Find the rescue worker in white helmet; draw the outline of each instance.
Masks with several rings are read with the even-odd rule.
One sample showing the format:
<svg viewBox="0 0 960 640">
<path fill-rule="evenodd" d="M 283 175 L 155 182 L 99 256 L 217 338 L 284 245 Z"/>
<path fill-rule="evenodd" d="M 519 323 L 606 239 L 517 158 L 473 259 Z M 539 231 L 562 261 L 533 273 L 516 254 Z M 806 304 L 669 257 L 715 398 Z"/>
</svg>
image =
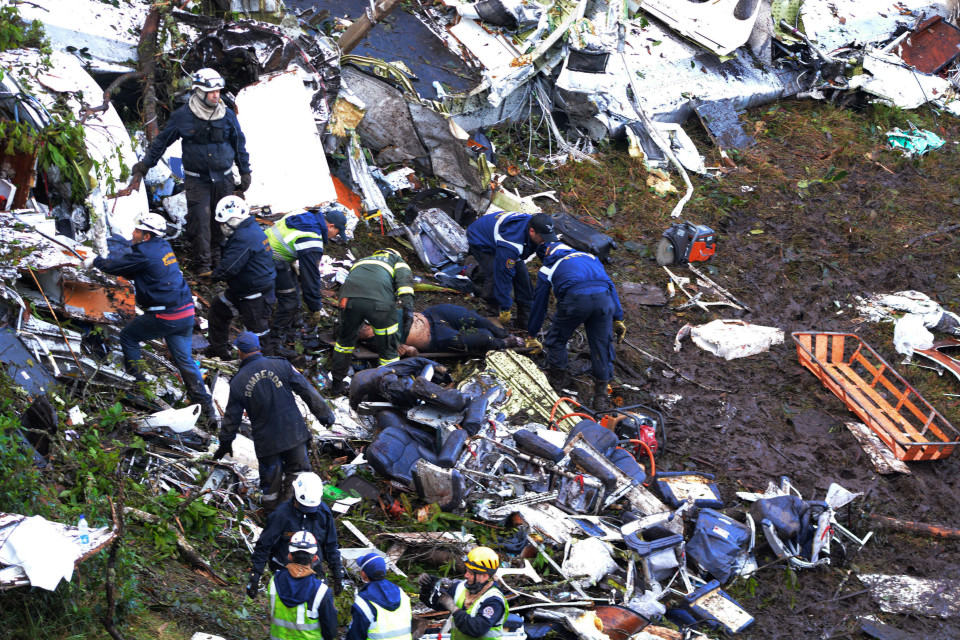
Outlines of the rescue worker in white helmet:
<svg viewBox="0 0 960 640">
<path fill-rule="evenodd" d="M 237 196 L 227 196 L 217 204 L 215 218 L 226 238 L 222 246 L 222 259 L 219 266 L 210 274 L 199 274 L 214 282 L 225 281 L 228 287 L 213 300 L 208 316 L 210 344 L 206 351 L 207 357 L 218 357 L 222 360 L 231 360 L 228 344 L 229 327 L 237 315 L 247 330 L 257 336 L 264 356 L 276 355 L 275 340 L 270 331 L 269 323 L 275 296 L 276 269 L 267 236 L 254 217 L 250 215 L 247 203 Z"/>
<path fill-rule="evenodd" d="M 149 212 L 139 218 L 134 229 L 131 249 L 127 253 L 101 257 L 92 255 L 82 263 L 84 269 L 96 268 L 108 274 L 124 277 L 134 283 L 136 304 L 144 313 L 133 318 L 121 331 L 120 338 L 125 370 L 140 381 L 144 381 L 145 366 L 140 345 L 144 342 L 161 338 L 165 340 L 172 360 L 180 374 L 190 401 L 201 405 L 206 424 L 215 430 L 219 424 L 219 415 L 204 384 L 201 373 L 192 355 L 192 340 L 195 321 L 195 311 L 192 293 L 181 272 L 177 257 L 166 239 L 167 220 L 160 214 Z"/>
<path fill-rule="evenodd" d="M 166 125 L 149 146 L 143 159 L 132 166 L 133 182 L 121 194 L 129 193 L 129 189 L 138 189 L 143 176 L 159 162 L 167 148 L 178 139 L 182 139 L 182 159 L 187 207 L 186 235 L 191 245 L 193 267 L 196 273 L 208 272 L 219 263 L 219 248 L 224 236 L 214 220 L 214 208 L 221 199 L 229 195 L 243 196 L 251 183 L 251 170 L 243 132 L 235 113 L 222 102 L 220 94 L 225 87 L 225 79 L 216 71 L 205 67 L 192 74 L 192 92 L 188 102 L 172 112 Z M 232 176 L 235 163 L 240 175 L 240 185 L 236 184 Z"/>
<path fill-rule="evenodd" d="M 346 640 L 412 640 L 411 630 L 412 616 L 410 599 L 402 589 L 386 579 L 386 567 L 384 559 L 376 553 L 372 552 L 359 558 L 357 563 L 361 571 L 361 580 L 365 583 L 356 594 L 354 603 L 351 610 L 352 621 L 347 633 Z"/>
<path fill-rule="evenodd" d="M 510 611 L 506 599 L 495 583 L 495 575 L 500 563 L 498 554 L 488 547 L 477 547 L 470 551 L 465 562 L 465 578 L 446 589 L 439 587 L 437 579 L 423 573 L 417 578 L 421 589 L 420 597 L 422 602 L 436 610 L 450 610 L 454 626 L 451 632 L 451 640 L 497 639 L 503 637 L 503 626 Z"/>
<path fill-rule="evenodd" d="M 306 531 L 297 531 L 290 539 L 288 546 L 287 563 L 284 568 L 275 573 L 268 586 L 269 607 L 271 619 L 270 638 L 278 640 L 332 640 L 337 637 L 337 615 L 331 590 L 315 574 L 312 567 L 317 558 L 317 542 L 314 536 Z"/>
<path fill-rule="evenodd" d="M 342 582 L 346 575 L 342 564 L 334 518 L 330 508 L 322 503 L 323 481 L 313 472 L 301 473 L 293 484 L 294 497 L 278 506 L 268 517 L 266 525 L 257 541 L 252 556 L 252 568 L 248 578 L 247 593 L 251 598 L 255 596 L 266 565 L 276 572 L 286 564 L 286 550 L 292 535 L 300 531 L 309 531 L 318 542 L 318 557 L 314 559 L 313 566 L 318 570 L 321 561 L 325 560 L 332 576 L 332 585 L 335 595 L 342 591 Z"/>
</svg>

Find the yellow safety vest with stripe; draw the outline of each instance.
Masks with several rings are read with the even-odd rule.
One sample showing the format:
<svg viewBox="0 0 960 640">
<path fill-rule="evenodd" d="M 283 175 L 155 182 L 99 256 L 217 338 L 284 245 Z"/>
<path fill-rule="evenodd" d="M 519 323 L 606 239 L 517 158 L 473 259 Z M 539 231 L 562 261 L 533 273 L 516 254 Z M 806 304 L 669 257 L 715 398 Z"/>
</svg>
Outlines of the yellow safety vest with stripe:
<svg viewBox="0 0 960 640">
<path fill-rule="evenodd" d="M 322 638 L 322 633 L 319 618 L 319 610 L 320 604 L 329 589 L 326 585 L 322 583 L 312 601 L 308 603 L 302 603 L 294 608 L 287 607 L 282 601 L 276 591 L 275 577 L 270 580 L 268 590 L 271 619 L 270 636 L 271 640 L 314 640 Z"/>
<path fill-rule="evenodd" d="M 367 635 L 368 640 L 412 640 L 411 625 L 412 614 L 410 599 L 401 589 L 401 603 L 395 611 L 389 611 L 375 603 L 369 602 L 358 595 L 355 600 L 355 605 L 365 616 L 370 623 L 368 628 Z M 374 619 L 374 610 L 377 614 Z"/>
<path fill-rule="evenodd" d="M 495 597 L 502 601 L 504 608 L 504 612 L 502 617 L 498 623 L 490 628 L 481 638 L 490 639 L 498 639 L 503 637 L 503 626 L 509 614 L 509 605 L 501 591 L 495 586 L 493 586 L 472 604 L 467 613 L 472 616 L 476 615 L 480 608 L 481 603 L 493 597 Z M 454 601 L 457 607 L 462 609 L 465 602 L 468 591 L 464 580 L 457 584 L 454 595 Z M 464 634 L 455 627 L 451 632 L 451 640 L 471 640 L 475 637 Z"/>
<path fill-rule="evenodd" d="M 301 215 L 299 212 L 285 216 L 265 231 L 275 258 L 281 259 L 291 263 L 298 259 L 297 249 L 306 249 L 313 248 L 324 252 L 324 245 L 322 236 L 314 232 L 304 231 L 289 227 L 286 223 L 291 216 Z"/>
</svg>

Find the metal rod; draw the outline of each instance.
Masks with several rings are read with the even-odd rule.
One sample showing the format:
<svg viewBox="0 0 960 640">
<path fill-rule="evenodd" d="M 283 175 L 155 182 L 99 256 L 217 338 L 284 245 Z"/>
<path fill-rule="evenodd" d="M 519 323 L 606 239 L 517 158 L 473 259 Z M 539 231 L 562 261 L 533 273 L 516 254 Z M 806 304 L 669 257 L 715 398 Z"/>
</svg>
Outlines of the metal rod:
<svg viewBox="0 0 960 640">
<path fill-rule="evenodd" d="M 81 374 L 86 382 L 90 382 L 76 354 L 73 350 L 65 332 L 49 300 L 43 290 L 32 268 L 28 264 L 27 268 L 33 279 L 58 327 L 63 338 L 73 358 L 76 363 Z"/>
</svg>

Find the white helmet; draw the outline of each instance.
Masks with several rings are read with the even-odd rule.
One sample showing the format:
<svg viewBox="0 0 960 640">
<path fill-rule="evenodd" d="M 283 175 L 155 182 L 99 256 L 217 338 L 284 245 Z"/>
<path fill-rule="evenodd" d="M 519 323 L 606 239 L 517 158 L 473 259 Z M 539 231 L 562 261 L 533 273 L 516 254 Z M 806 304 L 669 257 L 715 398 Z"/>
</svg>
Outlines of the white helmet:
<svg viewBox="0 0 960 640">
<path fill-rule="evenodd" d="M 291 554 L 298 551 L 305 551 L 311 554 L 316 554 L 318 547 L 316 539 L 313 534 L 308 531 L 298 531 L 290 538 L 288 550 Z"/>
<path fill-rule="evenodd" d="M 211 91 L 220 90 L 225 87 L 225 80 L 218 72 L 210 68 L 204 68 L 197 71 L 191 75 L 192 88 L 200 91 L 206 93 Z"/>
<path fill-rule="evenodd" d="M 303 511 L 310 512 L 316 511 L 322 501 L 323 493 L 323 482 L 317 474 L 312 472 L 306 472 L 300 474 L 293 483 L 294 496 Z"/>
<path fill-rule="evenodd" d="M 134 228 L 146 231 L 162 238 L 166 235 L 167 227 L 167 222 L 165 218 L 158 213 L 148 212 L 140 217 Z"/>
<path fill-rule="evenodd" d="M 218 223 L 225 223 L 235 218 L 245 219 L 249 214 L 249 207 L 243 198 L 233 195 L 222 198 L 216 206 L 215 219 Z"/>
</svg>

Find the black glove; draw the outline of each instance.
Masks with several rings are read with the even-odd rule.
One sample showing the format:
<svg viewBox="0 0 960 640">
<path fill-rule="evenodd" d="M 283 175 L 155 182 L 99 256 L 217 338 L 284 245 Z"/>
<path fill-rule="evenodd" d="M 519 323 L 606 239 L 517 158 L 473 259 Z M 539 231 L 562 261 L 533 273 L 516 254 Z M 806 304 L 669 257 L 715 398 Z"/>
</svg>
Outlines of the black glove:
<svg viewBox="0 0 960 640">
<path fill-rule="evenodd" d="M 249 188 L 251 184 L 252 180 L 252 176 L 250 173 L 240 174 L 240 184 L 236 189 L 235 194 L 242 197 Z"/>
<path fill-rule="evenodd" d="M 457 608 L 454 599 L 447 593 L 445 592 L 437 598 L 437 603 L 440 607 L 449 611 L 454 612 Z"/>
<path fill-rule="evenodd" d="M 146 166 L 143 162 L 136 162 L 131 168 L 131 175 L 134 176 L 139 174 L 141 177 L 145 176 L 149 169 Z"/>
<path fill-rule="evenodd" d="M 402 320 L 401 341 L 405 341 L 408 336 L 413 323 L 413 308 L 405 306 L 402 313 Z"/>
<path fill-rule="evenodd" d="M 339 595 L 343 589 L 343 581 L 346 576 L 346 573 L 342 565 L 338 563 L 339 564 L 329 565 L 333 584 L 334 595 Z"/>
<path fill-rule="evenodd" d="M 256 599 L 258 593 L 261 574 L 254 571 L 250 571 L 248 583 L 246 590 L 247 595 L 252 599 Z"/>
<path fill-rule="evenodd" d="M 331 410 L 328 409 L 328 411 L 322 415 L 316 417 L 319 423 L 323 426 L 328 427 L 332 426 L 335 422 L 335 413 Z"/>
<path fill-rule="evenodd" d="M 233 456 L 232 445 L 232 440 L 230 441 L 222 441 L 217 449 L 214 453 L 213 458 L 214 460 L 218 460 L 222 459 L 225 455 L 230 454 L 228 455 Z M 258 578 L 259 581 L 259 575 Z"/>
<path fill-rule="evenodd" d="M 436 580 L 437 579 L 425 573 L 423 573 L 418 576 L 418 584 L 424 591 L 431 589 Z"/>
</svg>

